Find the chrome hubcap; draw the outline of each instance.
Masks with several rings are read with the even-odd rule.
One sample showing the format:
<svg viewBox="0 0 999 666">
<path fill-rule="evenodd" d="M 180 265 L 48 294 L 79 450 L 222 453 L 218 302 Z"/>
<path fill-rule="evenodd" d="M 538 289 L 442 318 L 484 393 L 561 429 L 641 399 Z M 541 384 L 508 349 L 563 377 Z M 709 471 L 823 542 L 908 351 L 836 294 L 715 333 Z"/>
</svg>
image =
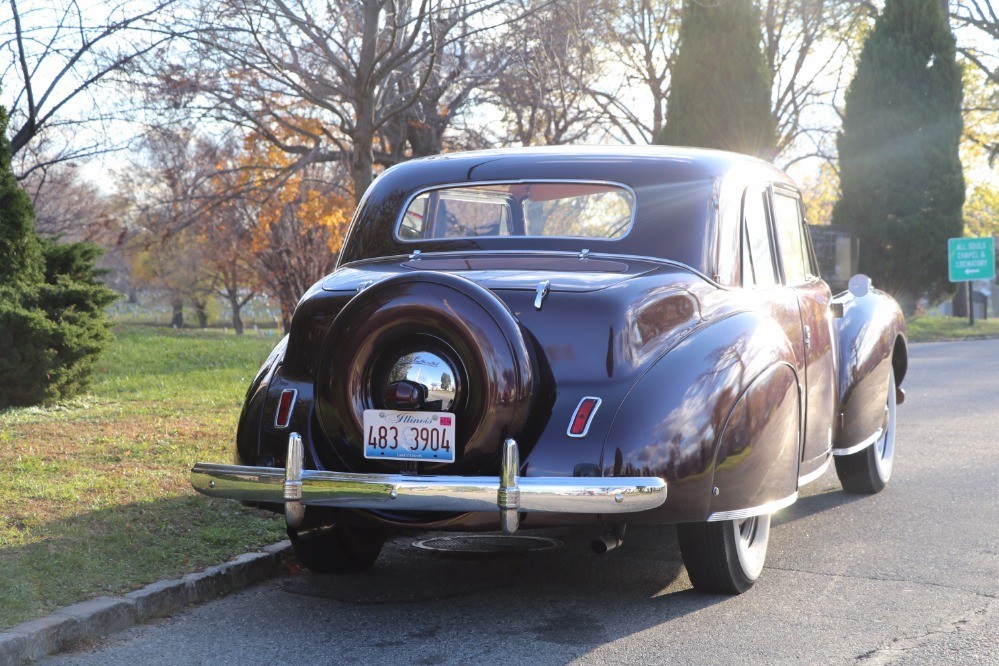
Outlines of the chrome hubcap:
<svg viewBox="0 0 999 666">
<path fill-rule="evenodd" d="M 736 549 L 741 567 L 748 580 L 755 580 L 761 573 L 764 565 L 768 542 L 771 517 L 767 515 L 755 516 L 741 520 L 732 521 L 734 531 Z"/>
<path fill-rule="evenodd" d="M 896 386 L 893 372 L 889 382 L 887 403 L 884 410 L 883 429 L 882 435 L 875 444 L 875 461 L 878 475 L 883 483 L 890 478 L 893 460 L 895 437 L 894 425 L 895 421 L 896 399 Z"/>
<path fill-rule="evenodd" d="M 432 352 L 420 351 L 402 355 L 390 368 L 387 379 L 387 384 L 402 382 L 423 386 L 426 390 L 425 402 L 427 407 L 433 406 L 435 411 L 445 411 L 451 409 L 454 404 L 457 391 L 457 371 L 445 358 Z"/>
</svg>

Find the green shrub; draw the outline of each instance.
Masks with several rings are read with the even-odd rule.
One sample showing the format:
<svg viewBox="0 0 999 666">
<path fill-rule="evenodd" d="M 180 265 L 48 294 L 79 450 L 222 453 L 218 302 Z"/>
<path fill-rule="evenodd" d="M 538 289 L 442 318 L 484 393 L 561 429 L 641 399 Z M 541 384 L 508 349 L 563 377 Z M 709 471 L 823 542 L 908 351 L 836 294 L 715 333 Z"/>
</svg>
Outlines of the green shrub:
<svg viewBox="0 0 999 666">
<path fill-rule="evenodd" d="M 52 344 L 56 326 L 41 309 L 25 307 L 23 290 L 7 287 L 0 287 L 0 406 L 23 405 L 35 404 L 44 400 L 47 395 L 48 380 L 56 365 L 56 354 Z"/>
<path fill-rule="evenodd" d="M 0 407 L 30 405 L 73 396 L 86 388 L 98 356 L 111 341 L 110 322 L 104 311 L 118 296 L 98 281 L 99 273 L 95 263 L 101 252 L 97 246 L 85 243 L 62 244 L 38 237 L 34 230 L 34 212 L 30 198 L 17 184 L 10 167 L 10 150 L 6 135 L 7 113 L 0 107 Z"/>
</svg>

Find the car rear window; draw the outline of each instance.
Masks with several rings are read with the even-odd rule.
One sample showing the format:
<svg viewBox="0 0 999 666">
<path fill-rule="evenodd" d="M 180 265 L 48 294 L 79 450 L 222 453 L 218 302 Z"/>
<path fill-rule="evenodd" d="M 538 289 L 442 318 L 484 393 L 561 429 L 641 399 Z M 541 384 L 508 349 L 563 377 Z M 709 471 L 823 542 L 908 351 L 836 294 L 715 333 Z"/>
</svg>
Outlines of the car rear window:
<svg viewBox="0 0 999 666">
<path fill-rule="evenodd" d="M 631 229 L 634 220 L 635 196 L 631 190 L 621 185 L 601 183 L 549 182 L 520 182 L 455 186 L 422 192 L 411 200 L 399 222 L 396 234 L 403 241 L 495 237 L 553 237 L 613 240 L 625 237 Z"/>
</svg>

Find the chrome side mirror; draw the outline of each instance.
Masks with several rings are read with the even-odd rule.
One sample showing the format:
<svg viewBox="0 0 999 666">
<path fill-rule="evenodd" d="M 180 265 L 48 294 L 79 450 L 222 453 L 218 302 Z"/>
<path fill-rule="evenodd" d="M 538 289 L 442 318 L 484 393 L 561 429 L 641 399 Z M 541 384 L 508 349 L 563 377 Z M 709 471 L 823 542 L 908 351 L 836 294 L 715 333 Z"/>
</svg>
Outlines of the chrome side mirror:
<svg viewBox="0 0 999 666">
<path fill-rule="evenodd" d="M 848 281 L 848 291 L 856 298 L 860 298 L 867 295 L 872 290 L 872 283 L 871 278 L 863 274 L 856 274 Z"/>
</svg>

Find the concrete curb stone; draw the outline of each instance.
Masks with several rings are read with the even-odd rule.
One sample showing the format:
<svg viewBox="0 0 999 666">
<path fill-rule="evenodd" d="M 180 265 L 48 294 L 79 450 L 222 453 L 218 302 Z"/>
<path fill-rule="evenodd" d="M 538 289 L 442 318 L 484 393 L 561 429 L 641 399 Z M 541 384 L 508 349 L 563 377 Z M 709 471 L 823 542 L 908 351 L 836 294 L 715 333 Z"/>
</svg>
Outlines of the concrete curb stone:
<svg viewBox="0 0 999 666">
<path fill-rule="evenodd" d="M 118 632 L 144 621 L 173 613 L 189 605 L 197 605 L 239 590 L 274 576 L 277 572 L 280 560 L 291 548 L 290 541 L 283 541 L 264 548 L 262 552 L 242 554 L 230 561 L 178 579 L 159 581 L 119 597 L 100 597 L 60 609 L 48 616 L 20 624 L 0 631 L 0 665 L 19 664 L 72 648 L 82 641 Z"/>
<path fill-rule="evenodd" d="M 25 660 L 36 658 L 31 655 L 31 650 L 28 636 L 22 633 L 15 634 L 13 633 L 5 632 L 0 634 L 0 664 L 14 664 Z"/>
<path fill-rule="evenodd" d="M 136 623 L 137 614 L 134 602 L 125 599 L 103 596 L 79 603 L 60 609 L 52 615 L 57 616 L 67 616 L 73 618 L 77 621 L 78 640 L 84 640 L 96 638 L 128 628 Z"/>
<path fill-rule="evenodd" d="M 160 616 L 169 614 L 187 605 L 188 601 L 188 590 L 186 581 L 175 579 L 156 582 L 138 590 L 125 594 L 124 598 L 130 600 L 135 603 L 137 612 L 137 621 L 142 622 Z"/>
<path fill-rule="evenodd" d="M 53 614 L 12 627 L 0 635 L 0 664 L 17 664 L 29 659 L 37 659 L 45 655 L 63 650 L 80 640 L 78 619 L 70 616 Z"/>
</svg>

